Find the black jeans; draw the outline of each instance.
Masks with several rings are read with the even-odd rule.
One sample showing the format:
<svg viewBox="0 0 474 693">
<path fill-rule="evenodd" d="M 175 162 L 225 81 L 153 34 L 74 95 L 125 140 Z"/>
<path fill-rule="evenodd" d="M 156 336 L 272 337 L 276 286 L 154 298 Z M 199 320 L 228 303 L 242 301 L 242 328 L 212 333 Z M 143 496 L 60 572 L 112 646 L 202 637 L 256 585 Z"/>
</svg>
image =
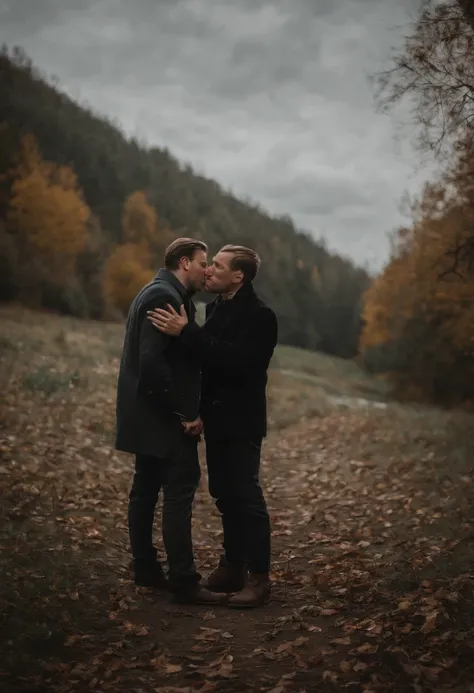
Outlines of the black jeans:
<svg viewBox="0 0 474 693">
<path fill-rule="evenodd" d="M 212 438 L 206 438 L 206 452 L 209 480 L 209 492 L 216 502 L 216 506 L 221 514 L 224 536 L 223 546 L 224 554 L 221 558 L 221 564 L 240 565 L 246 564 L 250 572 L 259 573 L 268 573 L 270 568 L 271 536 L 270 521 L 259 478 L 261 447 L 261 440 L 216 440 Z"/>
<path fill-rule="evenodd" d="M 160 490 L 163 490 L 162 534 L 168 562 L 171 585 L 177 587 L 198 581 L 201 577 L 197 572 L 194 560 L 191 527 L 193 500 L 200 481 L 200 471 L 196 440 L 183 435 L 167 458 L 163 459 L 145 455 L 137 455 L 133 482 L 129 497 L 128 517 L 130 542 L 135 566 L 148 566 L 156 561 L 157 553 L 152 540 L 155 509 Z"/>
</svg>

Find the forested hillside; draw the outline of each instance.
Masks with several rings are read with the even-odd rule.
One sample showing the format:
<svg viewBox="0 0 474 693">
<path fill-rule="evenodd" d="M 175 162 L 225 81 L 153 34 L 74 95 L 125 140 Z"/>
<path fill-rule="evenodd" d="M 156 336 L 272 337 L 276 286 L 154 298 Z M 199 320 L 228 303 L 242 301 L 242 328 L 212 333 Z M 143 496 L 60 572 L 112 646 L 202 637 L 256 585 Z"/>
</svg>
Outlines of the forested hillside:
<svg viewBox="0 0 474 693">
<path fill-rule="evenodd" d="M 169 240 L 180 235 L 194 235 L 207 241 L 213 253 L 224 243 L 237 242 L 254 246 L 265 261 L 257 284 L 262 295 L 274 306 L 280 321 L 280 341 L 349 357 L 356 354 L 360 328 L 361 296 L 371 282 L 366 272 L 324 248 L 307 235 L 296 230 L 289 217 L 275 219 L 256 205 L 241 201 L 214 182 L 181 165 L 166 149 L 148 148 L 133 139 L 127 139 L 113 123 L 71 100 L 34 68 L 22 51 L 4 49 L 0 57 L 0 252 L 0 297 L 4 300 L 16 300 L 82 316 L 98 318 L 123 315 L 135 291 L 154 273 Z"/>
</svg>

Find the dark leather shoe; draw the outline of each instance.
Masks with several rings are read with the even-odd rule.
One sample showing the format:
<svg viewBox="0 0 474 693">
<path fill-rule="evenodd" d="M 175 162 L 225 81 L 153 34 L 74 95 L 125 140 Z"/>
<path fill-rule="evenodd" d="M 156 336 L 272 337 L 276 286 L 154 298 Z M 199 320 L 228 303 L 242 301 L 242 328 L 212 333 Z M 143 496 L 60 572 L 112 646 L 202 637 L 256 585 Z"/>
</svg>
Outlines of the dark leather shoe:
<svg viewBox="0 0 474 693">
<path fill-rule="evenodd" d="M 268 573 L 259 574 L 255 573 L 250 575 L 244 588 L 240 591 L 230 597 L 228 601 L 228 606 L 235 608 L 254 608 L 262 605 L 268 603 L 271 591 L 271 584 Z"/>
<path fill-rule="evenodd" d="M 135 585 L 145 587 L 165 590 L 169 589 L 169 583 L 165 574 L 161 566 L 158 562 L 146 564 L 136 561 L 133 564 L 133 572 Z"/>
<path fill-rule="evenodd" d="M 227 603 L 228 595 L 224 593 L 213 592 L 198 584 L 187 587 L 184 587 L 173 592 L 173 602 L 181 604 L 199 604 L 215 606 Z"/>
<path fill-rule="evenodd" d="M 220 565 L 210 573 L 208 577 L 199 583 L 204 587 L 214 592 L 224 593 L 231 593 L 238 592 L 244 588 L 247 576 L 247 572 L 244 566 Z"/>
</svg>

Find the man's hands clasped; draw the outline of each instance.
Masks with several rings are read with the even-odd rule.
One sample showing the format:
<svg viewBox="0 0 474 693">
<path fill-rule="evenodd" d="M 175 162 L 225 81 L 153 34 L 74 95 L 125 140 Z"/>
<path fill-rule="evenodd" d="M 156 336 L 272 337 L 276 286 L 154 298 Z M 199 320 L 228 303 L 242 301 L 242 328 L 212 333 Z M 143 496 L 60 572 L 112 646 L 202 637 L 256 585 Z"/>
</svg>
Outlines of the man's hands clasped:
<svg viewBox="0 0 474 693">
<path fill-rule="evenodd" d="M 182 421 L 183 426 L 185 434 L 193 437 L 200 436 L 202 432 L 203 426 L 202 421 L 200 417 L 199 417 L 193 421 Z"/>
</svg>

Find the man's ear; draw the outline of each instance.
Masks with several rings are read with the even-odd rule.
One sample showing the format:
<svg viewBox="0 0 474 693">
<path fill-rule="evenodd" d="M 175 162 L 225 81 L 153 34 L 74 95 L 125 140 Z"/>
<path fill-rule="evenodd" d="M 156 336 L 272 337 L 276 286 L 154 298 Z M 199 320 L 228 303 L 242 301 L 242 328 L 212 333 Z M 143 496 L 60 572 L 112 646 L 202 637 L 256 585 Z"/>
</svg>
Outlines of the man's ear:
<svg viewBox="0 0 474 693">
<path fill-rule="evenodd" d="M 243 280 L 243 272 L 240 270 L 238 270 L 235 274 L 234 276 L 236 281 L 236 283 L 241 283 Z"/>
<path fill-rule="evenodd" d="M 189 268 L 190 262 L 189 258 L 185 257 L 182 257 L 180 261 L 181 267 L 185 270 L 187 271 Z"/>
</svg>

